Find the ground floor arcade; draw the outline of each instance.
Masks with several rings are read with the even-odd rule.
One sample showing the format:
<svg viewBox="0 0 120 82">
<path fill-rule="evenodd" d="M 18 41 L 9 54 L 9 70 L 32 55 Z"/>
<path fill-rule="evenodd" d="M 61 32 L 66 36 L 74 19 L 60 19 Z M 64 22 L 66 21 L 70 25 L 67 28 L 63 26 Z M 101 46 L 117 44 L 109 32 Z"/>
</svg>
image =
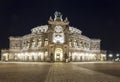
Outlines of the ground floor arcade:
<svg viewBox="0 0 120 82">
<path fill-rule="evenodd" d="M 47 51 L 42 52 L 44 51 L 34 51 L 26 52 L 28 51 L 21 52 L 17 52 L 13 51 L 9 52 L 11 51 L 7 52 L 6 50 L 6 52 L 2 54 L 2 61 L 16 61 L 31 62 L 42 62 L 47 61 L 45 62 L 49 61 L 62 62 L 63 62 L 67 60 L 68 61 L 78 62 L 89 61 L 102 61 L 106 60 L 106 58 L 105 54 L 102 53 L 88 52 L 83 51 L 71 50 L 67 53 L 64 53 L 63 49 L 61 48 L 56 48 L 54 52 L 55 53 L 50 53 Z"/>
</svg>

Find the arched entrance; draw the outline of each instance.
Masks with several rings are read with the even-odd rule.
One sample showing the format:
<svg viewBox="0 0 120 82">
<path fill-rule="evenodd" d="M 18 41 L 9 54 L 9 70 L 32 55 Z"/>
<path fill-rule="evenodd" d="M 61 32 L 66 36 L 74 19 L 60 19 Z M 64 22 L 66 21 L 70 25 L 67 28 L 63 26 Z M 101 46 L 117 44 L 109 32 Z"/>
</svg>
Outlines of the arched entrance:
<svg viewBox="0 0 120 82">
<path fill-rule="evenodd" d="M 63 50 L 60 48 L 56 48 L 55 51 L 55 57 L 54 55 L 55 61 L 63 61 Z"/>
</svg>

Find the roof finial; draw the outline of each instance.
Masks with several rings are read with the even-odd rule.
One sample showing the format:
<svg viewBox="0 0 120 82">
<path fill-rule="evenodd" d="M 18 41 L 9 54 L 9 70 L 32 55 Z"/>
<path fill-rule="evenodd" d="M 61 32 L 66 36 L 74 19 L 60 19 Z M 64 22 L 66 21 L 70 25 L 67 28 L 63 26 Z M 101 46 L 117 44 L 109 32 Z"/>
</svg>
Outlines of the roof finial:
<svg viewBox="0 0 120 82">
<path fill-rule="evenodd" d="M 68 22 L 68 18 L 66 17 L 64 21 L 64 22 Z"/>
<path fill-rule="evenodd" d="M 49 21 L 53 21 L 52 17 L 50 15 Z"/>
</svg>

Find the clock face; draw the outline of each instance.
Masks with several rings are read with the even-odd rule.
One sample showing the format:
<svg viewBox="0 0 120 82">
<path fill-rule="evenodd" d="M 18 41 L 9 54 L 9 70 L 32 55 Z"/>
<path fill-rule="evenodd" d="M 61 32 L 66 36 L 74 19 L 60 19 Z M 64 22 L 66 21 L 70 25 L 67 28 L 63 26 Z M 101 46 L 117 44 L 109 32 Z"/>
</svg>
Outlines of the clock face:
<svg viewBox="0 0 120 82">
<path fill-rule="evenodd" d="M 62 32 L 63 32 L 63 30 L 61 26 L 56 26 L 55 28 L 55 32 L 59 32 L 57 33 Z"/>
</svg>

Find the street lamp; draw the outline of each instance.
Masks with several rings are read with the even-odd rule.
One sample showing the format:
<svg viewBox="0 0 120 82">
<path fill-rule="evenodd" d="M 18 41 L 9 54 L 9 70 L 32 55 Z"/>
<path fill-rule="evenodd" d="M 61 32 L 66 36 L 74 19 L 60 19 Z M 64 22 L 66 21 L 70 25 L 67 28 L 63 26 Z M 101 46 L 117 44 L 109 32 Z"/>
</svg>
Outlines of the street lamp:
<svg viewBox="0 0 120 82">
<path fill-rule="evenodd" d="M 116 57 L 119 57 L 120 55 L 120 54 L 116 54 Z"/>
<path fill-rule="evenodd" d="M 108 55 L 110 59 L 111 61 L 113 57 L 113 54 L 110 54 Z"/>
<path fill-rule="evenodd" d="M 116 61 L 120 61 L 120 57 L 119 59 L 120 55 L 120 54 L 116 54 Z"/>
<path fill-rule="evenodd" d="M 109 57 L 112 58 L 113 56 L 113 54 L 109 54 Z"/>
</svg>

